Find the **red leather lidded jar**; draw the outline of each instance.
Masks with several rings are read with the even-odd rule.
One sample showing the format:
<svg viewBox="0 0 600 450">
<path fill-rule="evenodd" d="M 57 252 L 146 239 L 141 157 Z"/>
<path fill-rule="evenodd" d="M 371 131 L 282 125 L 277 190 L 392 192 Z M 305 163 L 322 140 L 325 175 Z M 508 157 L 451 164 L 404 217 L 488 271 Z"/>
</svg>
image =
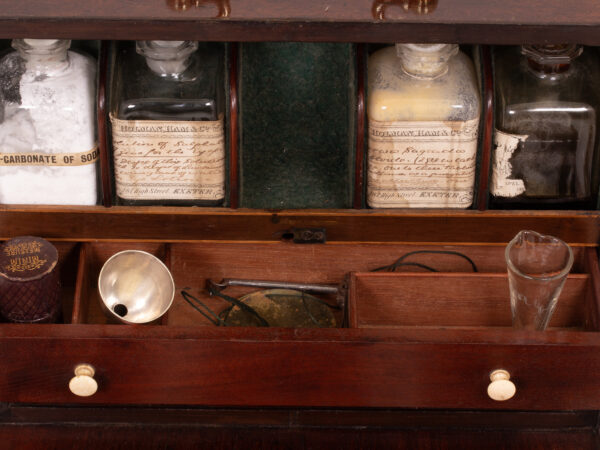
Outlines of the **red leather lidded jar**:
<svg viewBox="0 0 600 450">
<path fill-rule="evenodd" d="M 29 236 L 14 238 L 4 243 L 0 248 L 0 312 L 5 319 L 11 322 L 26 323 L 43 323 L 56 322 L 59 317 L 61 308 L 60 293 L 60 281 L 58 267 L 58 252 L 54 246 L 42 238 Z"/>
</svg>

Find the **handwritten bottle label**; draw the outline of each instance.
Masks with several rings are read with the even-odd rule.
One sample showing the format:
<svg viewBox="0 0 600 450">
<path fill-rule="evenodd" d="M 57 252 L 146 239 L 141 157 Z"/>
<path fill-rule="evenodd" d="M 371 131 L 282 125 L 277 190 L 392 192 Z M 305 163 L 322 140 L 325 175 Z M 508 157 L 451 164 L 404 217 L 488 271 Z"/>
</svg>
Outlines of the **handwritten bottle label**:
<svg viewBox="0 0 600 450">
<path fill-rule="evenodd" d="M 131 200 L 194 200 L 215 201 L 224 199 L 225 161 L 223 119 L 216 121 L 177 121 L 121 120 L 111 116 L 115 175 L 117 194 L 120 198 Z"/>
<path fill-rule="evenodd" d="M 394 122 L 369 121 L 368 183 L 367 198 L 369 206 L 376 208 L 387 208 L 391 207 L 466 208 L 472 204 L 476 164 L 477 140 L 479 119 L 473 119 L 468 121 Z"/>
<path fill-rule="evenodd" d="M 513 169 L 510 160 L 520 142 L 524 141 L 529 137 L 526 135 L 517 135 L 505 133 L 496 129 L 494 135 L 494 144 L 495 148 L 492 163 L 492 174 L 490 184 L 490 191 L 493 196 L 500 197 L 515 197 L 525 192 L 525 185 L 523 180 L 519 179 L 511 179 Z"/>
</svg>

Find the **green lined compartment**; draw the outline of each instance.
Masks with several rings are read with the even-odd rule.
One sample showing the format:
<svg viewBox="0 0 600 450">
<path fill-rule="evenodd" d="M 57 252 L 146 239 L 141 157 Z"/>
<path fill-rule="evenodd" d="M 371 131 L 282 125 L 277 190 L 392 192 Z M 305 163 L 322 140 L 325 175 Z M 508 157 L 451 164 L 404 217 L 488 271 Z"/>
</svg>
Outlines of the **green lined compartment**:
<svg viewBox="0 0 600 450">
<path fill-rule="evenodd" d="M 240 206 L 251 208 L 284 209 L 289 208 L 348 208 L 352 206 L 354 177 L 356 92 L 355 71 L 355 48 L 353 44 L 322 43 L 247 43 L 240 46 Z"/>
</svg>

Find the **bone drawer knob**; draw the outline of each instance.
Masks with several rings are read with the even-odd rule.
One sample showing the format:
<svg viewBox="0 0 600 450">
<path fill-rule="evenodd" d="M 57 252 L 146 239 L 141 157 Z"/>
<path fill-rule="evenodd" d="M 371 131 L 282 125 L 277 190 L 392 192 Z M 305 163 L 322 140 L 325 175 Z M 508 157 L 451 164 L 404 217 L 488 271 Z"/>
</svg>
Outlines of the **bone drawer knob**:
<svg viewBox="0 0 600 450">
<path fill-rule="evenodd" d="M 501 369 L 493 371 L 490 375 L 491 382 L 488 387 L 487 392 L 490 398 L 496 401 L 504 401 L 513 397 L 516 392 L 516 388 L 513 382 L 510 381 L 510 375 L 508 371 Z"/>
<path fill-rule="evenodd" d="M 78 396 L 87 397 L 95 394 L 98 388 L 98 385 L 96 381 L 93 377 L 95 373 L 94 369 L 91 365 L 85 364 L 81 364 L 76 367 L 74 371 L 75 375 L 69 382 L 69 388 L 72 393 Z"/>
</svg>

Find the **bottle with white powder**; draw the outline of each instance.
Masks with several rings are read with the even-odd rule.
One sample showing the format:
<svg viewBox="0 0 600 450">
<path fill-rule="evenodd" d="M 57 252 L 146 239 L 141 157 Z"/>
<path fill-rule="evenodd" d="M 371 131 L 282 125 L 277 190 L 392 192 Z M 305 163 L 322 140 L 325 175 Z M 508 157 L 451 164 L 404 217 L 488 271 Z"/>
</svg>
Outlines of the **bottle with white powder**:
<svg viewBox="0 0 600 450">
<path fill-rule="evenodd" d="M 98 151 L 96 139 L 96 64 L 93 58 L 69 50 L 70 41 L 46 39 L 14 39 L 11 44 L 15 50 L 0 59 L 0 204 L 95 205 L 98 201 Z"/>
<path fill-rule="evenodd" d="M 222 82 L 223 62 L 219 46 L 188 41 L 139 41 L 135 43 L 123 43 L 117 54 L 113 85 L 114 94 L 111 107 L 112 144 L 117 199 L 120 204 L 133 205 L 190 205 L 205 206 L 222 204 L 225 192 L 225 156 L 223 104 L 224 91 Z"/>
<path fill-rule="evenodd" d="M 472 205 L 476 165 L 477 142 L 480 114 L 480 97 L 473 64 L 454 44 L 398 44 L 375 52 L 368 60 L 368 102 L 367 109 L 369 128 L 367 203 L 371 208 L 466 208 Z"/>
</svg>

